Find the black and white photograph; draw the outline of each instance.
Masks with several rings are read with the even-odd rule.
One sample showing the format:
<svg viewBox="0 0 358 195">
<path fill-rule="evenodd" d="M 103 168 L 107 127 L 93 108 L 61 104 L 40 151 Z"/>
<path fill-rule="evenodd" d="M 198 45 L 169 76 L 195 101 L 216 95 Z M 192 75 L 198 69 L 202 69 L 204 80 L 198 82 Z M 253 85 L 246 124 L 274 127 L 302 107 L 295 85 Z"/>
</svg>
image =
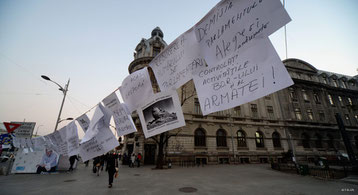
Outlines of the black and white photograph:
<svg viewBox="0 0 358 195">
<path fill-rule="evenodd" d="M 158 93 L 153 96 L 146 104 L 136 111 L 139 115 L 141 122 L 144 134 L 148 137 L 170 130 L 180 127 L 185 125 L 185 123 L 183 115 L 178 96 L 175 91 L 167 91 L 169 92 Z"/>
<path fill-rule="evenodd" d="M 156 102 L 145 109 L 143 110 L 145 121 L 146 122 L 148 131 L 151 131 L 151 129 L 155 128 L 170 122 L 175 121 L 177 120 L 177 116 L 174 107 L 172 98 L 170 97 Z"/>
</svg>

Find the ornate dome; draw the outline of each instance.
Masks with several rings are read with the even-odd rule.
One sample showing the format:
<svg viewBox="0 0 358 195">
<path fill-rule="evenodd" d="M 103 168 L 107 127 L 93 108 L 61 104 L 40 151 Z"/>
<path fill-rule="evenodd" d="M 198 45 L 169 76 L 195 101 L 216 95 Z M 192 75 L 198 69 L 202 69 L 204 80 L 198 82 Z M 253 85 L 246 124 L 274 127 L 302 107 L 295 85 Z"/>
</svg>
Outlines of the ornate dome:
<svg viewBox="0 0 358 195">
<path fill-rule="evenodd" d="M 164 35 L 162 31 L 159 27 L 155 27 L 157 28 L 153 29 L 152 33 L 151 31 L 151 36 L 154 37 L 154 36 L 158 36 L 162 38 L 164 37 Z"/>
</svg>

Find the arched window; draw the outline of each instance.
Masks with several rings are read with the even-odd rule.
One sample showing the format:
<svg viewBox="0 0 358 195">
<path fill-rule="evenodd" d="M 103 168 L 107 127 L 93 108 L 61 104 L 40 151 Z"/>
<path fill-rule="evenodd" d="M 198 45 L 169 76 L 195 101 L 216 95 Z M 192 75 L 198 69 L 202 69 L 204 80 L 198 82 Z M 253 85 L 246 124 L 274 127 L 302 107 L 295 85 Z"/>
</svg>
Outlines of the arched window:
<svg viewBox="0 0 358 195">
<path fill-rule="evenodd" d="M 206 146 L 206 139 L 205 130 L 200 128 L 196 130 L 195 133 L 195 146 Z"/>
<path fill-rule="evenodd" d="M 256 147 L 261 148 L 265 147 L 264 146 L 264 140 L 262 132 L 258 131 L 255 133 L 255 135 Z"/>
<path fill-rule="evenodd" d="M 316 148 L 322 148 L 322 137 L 318 134 L 316 134 L 315 137 L 316 138 L 315 143 Z"/>
<path fill-rule="evenodd" d="M 304 148 L 310 148 L 310 137 L 305 133 L 303 133 L 302 136 L 302 144 Z"/>
<path fill-rule="evenodd" d="M 239 130 L 237 133 L 238 145 L 238 147 L 246 147 L 246 135 L 244 131 L 243 130 Z"/>
<path fill-rule="evenodd" d="M 272 135 L 272 139 L 274 148 L 281 148 L 281 144 L 280 135 L 278 132 L 274 132 Z"/>
<path fill-rule="evenodd" d="M 226 131 L 223 129 L 219 129 L 216 133 L 216 138 L 217 146 L 220 147 L 227 147 Z"/>
<path fill-rule="evenodd" d="M 330 148 L 334 148 L 334 139 L 332 135 L 330 134 L 327 135 L 328 139 L 328 141 L 327 141 L 329 149 Z"/>
</svg>

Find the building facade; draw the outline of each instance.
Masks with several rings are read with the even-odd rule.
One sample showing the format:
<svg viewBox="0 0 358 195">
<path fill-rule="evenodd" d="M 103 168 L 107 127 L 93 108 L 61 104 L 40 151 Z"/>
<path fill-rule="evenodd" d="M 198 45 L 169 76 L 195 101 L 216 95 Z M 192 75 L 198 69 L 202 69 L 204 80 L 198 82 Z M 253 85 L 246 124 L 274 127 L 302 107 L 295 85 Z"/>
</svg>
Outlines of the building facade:
<svg viewBox="0 0 358 195">
<path fill-rule="evenodd" d="M 165 146 L 165 157 L 176 164 L 201 163 L 208 164 L 231 163 L 266 163 L 270 161 L 281 161 L 285 152 L 291 150 L 298 161 L 312 161 L 315 157 L 320 156 L 335 159 L 338 154 L 346 152 L 334 115 L 339 112 L 345 123 L 354 151 L 358 152 L 358 76 L 352 77 L 318 70 L 308 63 L 298 59 L 288 59 L 283 61 L 295 84 L 290 87 L 243 105 L 230 109 L 203 116 L 200 109 L 200 105 L 195 90 L 194 83 L 190 81 L 177 90 L 179 97 L 182 102 L 182 107 L 186 123 L 184 127 L 169 131 L 173 135 Z M 163 33 L 158 26 L 153 30 L 149 39 L 142 39 L 135 49 L 134 60 L 129 66 L 129 73 L 148 66 L 149 62 L 167 46 Z M 142 153 L 144 164 L 155 164 L 158 146 L 153 139 L 145 139 L 138 117 L 134 114 L 133 118 L 136 124 L 138 132 L 125 136 L 123 143 L 123 152 L 128 154 L 135 153 Z M 159 91 L 152 71 L 149 69 L 155 93 Z"/>
</svg>

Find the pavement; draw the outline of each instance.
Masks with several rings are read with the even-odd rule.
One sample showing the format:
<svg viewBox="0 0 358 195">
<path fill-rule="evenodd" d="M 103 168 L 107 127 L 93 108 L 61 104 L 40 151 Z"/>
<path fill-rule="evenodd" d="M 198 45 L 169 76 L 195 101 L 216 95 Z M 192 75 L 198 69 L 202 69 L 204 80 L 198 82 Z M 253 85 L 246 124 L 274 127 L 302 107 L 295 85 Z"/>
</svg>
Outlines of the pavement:
<svg viewBox="0 0 358 195">
<path fill-rule="evenodd" d="M 174 166 L 170 169 L 158 170 L 153 170 L 154 165 L 131 168 L 123 165 L 119 168 L 119 177 L 115 179 L 112 188 L 108 188 L 108 173 L 102 172 L 99 177 L 91 171 L 91 162 L 89 167 L 85 167 L 81 162 L 76 170 L 71 173 L 61 172 L 48 175 L 26 174 L 19 174 L 4 176 L 0 176 L 0 194 L 4 195 L 19 194 L 39 194 L 44 195 L 48 194 L 75 195 L 84 194 L 89 195 L 93 194 L 97 195 L 102 194 L 133 194 L 137 195 L 148 194 L 168 194 L 172 195 L 179 194 L 242 194 L 267 194 L 272 195 L 276 194 L 299 195 L 324 194 L 322 195 L 337 194 L 357 194 L 358 190 L 358 185 L 339 180 L 322 180 L 312 177 L 280 172 L 271 169 L 269 164 L 215 165 L 210 165 L 202 167 L 184 167 Z"/>
</svg>

